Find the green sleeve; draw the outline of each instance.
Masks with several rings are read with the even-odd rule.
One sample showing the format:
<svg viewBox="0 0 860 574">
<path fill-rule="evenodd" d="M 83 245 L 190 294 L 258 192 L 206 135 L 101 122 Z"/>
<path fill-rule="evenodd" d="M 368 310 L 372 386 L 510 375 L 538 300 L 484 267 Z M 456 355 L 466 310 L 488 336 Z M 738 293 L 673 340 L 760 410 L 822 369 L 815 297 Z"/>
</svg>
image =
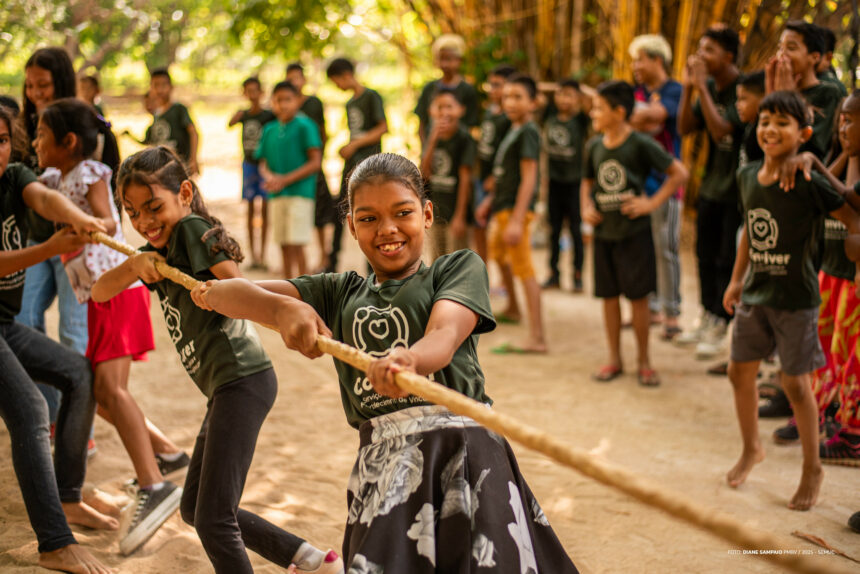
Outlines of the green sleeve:
<svg viewBox="0 0 860 574">
<path fill-rule="evenodd" d="M 329 328 L 333 327 L 336 316 L 341 306 L 341 295 L 343 291 L 343 286 L 361 279 L 354 271 L 344 273 L 327 273 L 302 276 L 289 280 L 297 289 L 302 300 L 313 308 L 320 316 Z"/>
<path fill-rule="evenodd" d="M 487 333 L 495 329 L 496 325 L 489 298 L 489 283 L 486 267 L 480 257 L 474 252 L 470 250 L 462 250 L 439 258 L 433 265 L 433 283 L 434 289 L 433 302 L 441 300 L 451 300 L 464 306 L 477 314 L 479 318 L 473 334 Z"/>
<path fill-rule="evenodd" d="M 193 125 L 193 122 L 188 111 L 187 107 L 182 104 L 177 104 L 178 114 L 179 123 L 183 129 L 187 129 L 189 125 Z"/>
<path fill-rule="evenodd" d="M 433 88 L 435 85 L 435 81 L 431 81 L 424 86 L 415 107 L 414 112 L 422 122 L 426 123 L 429 119 L 429 101 Z"/>
<path fill-rule="evenodd" d="M 369 117 L 373 127 L 386 120 L 384 109 L 383 99 L 376 91 L 372 92 L 370 113 Z"/>
<path fill-rule="evenodd" d="M 586 145 L 586 151 L 584 155 L 582 168 L 583 170 L 582 175 L 583 179 L 593 180 L 595 177 L 596 171 L 593 160 L 594 151 L 599 141 L 599 136 L 594 136 Z"/>
<path fill-rule="evenodd" d="M 16 195 L 19 200 L 23 204 L 22 192 L 25 187 L 38 180 L 35 174 L 30 168 L 23 164 L 19 163 L 8 165 L 7 171 L 13 184 L 12 189 L 16 190 Z"/>
<path fill-rule="evenodd" d="M 460 161 L 460 166 L 468 166 L 470 167 L 474 165 L 476 157 L 476 143 L 468 134 L 464 134 L 464 144 L 461 151 L 462 155 Z"/>
<path fill-rule="evenodd" d="M 540 132 L 532 125 L 530 125 L 522 131 L 520 138 L 520 159 L 538 159 L 540 152 Z"/>
<path fill-rule="evenodd" d="M 181 234 L 177 239 L 177 247 L 186 253 L 194 275 L 204 272 L 216 264 L 228 260 L 227 254 L 222 251 L 212 254 L 211 249 L 217 240 L 214 236 L 208 238 L 204 243 L 202 236 L 213 227 L 210 223 L 198 216 L 181 222 L 177 231 Z"/>
<path fill-rule="evenodd" d="M 659 172 L 666 172 L 673 162 L 674 158 L 661 146 L 653 138 L 643 135 L 640 139 L 643 143 L 643 151 L 647 163 Z"/>
<path fill-rule="evenodd" d="M 811 187 L 811 196 L 813 201 L 815 212 L 822 214 L 829 213 L 838 209 L 844 205 L 845 201 L 844 197 L 835 190 L 824 177 L 817 173 L 812 173 L 813 177 L 810 183 Z"/>
</svg>

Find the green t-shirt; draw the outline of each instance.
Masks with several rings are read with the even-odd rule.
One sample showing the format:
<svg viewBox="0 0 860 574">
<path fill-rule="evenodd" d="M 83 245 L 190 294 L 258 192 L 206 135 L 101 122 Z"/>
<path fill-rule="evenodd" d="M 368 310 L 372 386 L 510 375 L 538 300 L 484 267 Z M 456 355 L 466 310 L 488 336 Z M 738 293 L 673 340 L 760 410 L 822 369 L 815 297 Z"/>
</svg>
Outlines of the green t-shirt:
<svg viewBox="0 0 860 574">
<path fill-rule="evenodd" d="M 540 151 L 540 131 L 534 122 L 530 121 L 518 127 L 512 126 L 507 133 L 500 144 L 495 157 L 493 172 L 495 179 L 495 191 L 492 202 L 491 209 L 493 213 L 508 209 L 512 209 L 516 203 L 517 195 L 521 180 L 520 163 L 522 159 L 532 159 L 538 162 Z M 533 208 L 539 187 L 539 178 L 536 178 L 535 188 L 530 203 L 529 210 Z"/>
<path fill-rule="evenodd" d="M 239 121 L 242 125 L 242 141 L 244 156 L 244 161 L 255 165 L 259 162 L 254 156 L 265 125 L 276 119 L 274 114 L 269 110 L 264 109 L 253 115 L 248 109 L 243 113 Z"/>
<path fill-rule="evenodd" d="M 589 124 L 589 117 L 581 112 L 565 121 L 560 120 L 556 112 L 548 116 L 544 129 L 549 168 L 549 180 L 569 183 L 581 180 L 582 166 L 582 156 Z"/>
<path fill-rule="evenodd" d="M 203 310 L 195 304 L 186 288 L 166 278 L 154 284 L 146 286 L 158 294 L 169 333 L 187 372 L 206 397 L 211 398 L 214 391 L 222 385 L 267 369 L 272 367 L 254 327 L 248 321 L 232 319 L 211 311 Z M 224 252 L 211 253 L 211 247 L 217 241 L 214 236 L 202 242 L 202 236 L 213 227 L 208 221 L 193 213 L 179 221 L 173 229 L 167 247 L 157 250 L 147 243 L 140 251 L 156 251 L 165 257 L 168 264 L 202 281 L 216 278 L 209 268 L 229 258 Z"/>
<path fill-rule="evenodd" d="M 738 166 L 740 153 L 744 135 L 744 123 L 740 120 L 735 105 L 737 99 L 736 90 L 737 80 L 718 92 L 714 80 L 710 77 L 707 82 L 708 90 L 720 115 L 732 125 L 733 131 L 716 142 L 708 131 L 710 145 L 704 174 L 699 191 L 701 197 L 714 202 L 737 204 L 737 181 L 735 176 Z M 692 110 L 700 126 L 706 128 L 705 121 L 700 102 L 696 101 Z"/>
<path fill-rule="evenodd" d="M 357 139 L 386 119 L 382 98 L 376 91 L 365 87 L 360 96 L 351 98 L 346 104 L 347 116 L 350 137 L 350 141 Z M 347 173 L 366 158 L 382 152 L 381 141 L 358 149 L 345 163 L 345 172 Z"/>
<path fill-rule="evenodd" d="M 610 149 L 604 145 L 602 135 L 594 136 L 587 145 L 585 161 L 583 167 L 583 179 L 593 180 L 591 193 L 596 208 L 601 214 L 604 220 L 594 228 L 594 236 L 604 240 L 618 241 L 650 229 L 650 216 L 631 219 L 621 213 L 621 206 L 627 199 L 645 194 L 645 183 L 652 169 L 662 173 L 668 169 L 673 161 L 673 157 L 651 136 L 634 131 L 630 135 L 620 146 Z"/>
<path fill-rule="evenodd" d="M 0 251 L 12 251 L 22 249 L 25 245 L 28 228 L 27 206 L 24 201 L 22 193 L 24 188 L 37 180 L 35 174 L 22 163 L 10 163 L 0 178 L 0 222 L 2 222 L 2 234 L 0 244 Z M 0 324 L 12 323 L 20 310 L 25 278 L 25 268 L 0 278 Z"/>
<path fill-rule="evenodd" d="M 496 113 L 488 109 L 485 112 L 481 125 L 481 135 L 477 147 L 477 152 L 479 160 L 479 175 L 482 182 L 484 180 L 492 174 L 496 151 L 510 128 L 511 123 L 507 116 L 503 112 Z"/>
<path fill-rule="evenodd" d="M 188 132 L 188 127 L 193 124 L 187 108 L 183 104 L 175 102 L 163 113 L 154 115 L 153 123 L 147 133 L 147 142 L 153 146 L 164 145 L 173 148 L 183 161 L 189 161 L 191 152 L 190 136 Z"/>
<path fill-rule="evenodd" d="M 299 291 L 302 299 L 316 310 L 333 333 L 333 338 L 355 347 L 379 359 L 398 347 L 409 347 L 423 337 L 434 304 L 440 300 L 451 300 L 466 307 L 478 315 L 478 322 L 473 332 L 455 352 L 450 364 L 429 377 L 433 380 L 483 403 L 492 403 L 484 388 L 484 376 L 477 357 L 478 335 L 494 330 L 495 323 L 490 305 L 487 270 L 481 259 L 473 251 L 463 250 L 438 258 L 429 268 L 423 264 L 415 274 L 403 280 L 389 280 L 377 286 L 375 273 L 365 279 L 354 272 L 305 276 L 290 280 Z M 414 396 L 398 399 L 381 396 L 375 392 L 363 372 L 338 360 L 334 361 L 341 387 L 341 396 L 348 423 L 355 428 L 370 418 L 426 403 L 423 399 Z"/>
<path fill-rule="evenodd" d="M 820 74 L 818 76 L 819 81 L 830 83 L 836 86 L 839 90 L 842 98 L 848 97 L 848 90 L 844 83 L 841 82 L 836 74 L 834 69 L 831 67 L 830 69 L 826 70 Z"/>
<path fill-rule="evenodd" d="M 820 302 L 817 273 L 821 233 L 825 215 L 841 207 L 845 201 L 819 174 L 813 172 L 811 182 L 798 177 L 793 190 L 784 193 L 777 183 L 764 187 L 758 181 L 758 172 L 762 165 L 759 160 L 741 168 L 737 173 L 739 193 L 749 245 L 750 269 L 743 288 L 742 302 L 752 305 L 759 305 L 788 310 L 796 310 L 817 307 Z"/>
<path fill-rule="evenodd" d="M 439 87 L 452 88 L 458 99 L 464 107 L 464 113 L 460 120 L 460 124 L 467 129 L 479 125 L 479 114 L 478 95 L 475 88 L 463 79 L 455 86 L 444 84 L 441 78 L 428 82 L 423 88 L 415 108 L 414 112 L 425 125 L 429 126 L 431 122 L 429 111 L 433 96 Z"/>
<path fill-rule="evenodd" d="M 435 217 L 444 222 L 449 222 L 455 213 L 460 181 L 460 168 L 464 166 L 472 167 L 475 157 L 475 142 L 461 126 L 453 137 L 447 140 L 439 139 L 434 147 L 432 162 L 432 173 L 428 181 L 429 186 L 430 198 L 433 203 Z"/>
<path fill-rule="evenodd" d="M 800 147 L 800 152 L 809 151 L 816 155 L 819 159 L 824 160 L 832 144 L 835 114 L 841 100 L 841 94 L 839 90 L 834 84 L 827 82 L 821 82 L 816 85 L 800 92 L 807 101 L 813 112 L 813 133 L 811 138 Z"/>
<path fill-rule="evenodd" d="M 824 222 L 823 255 L 820 269 L 830 276 L 844 279 L 853 280 L 855 275 L 856 267 L 854 262 L 850 261 L 845 253 L 845 240 L 848 235 L 847 229 L 842 222 L 827 215 Z"/>
<path fill-rule="evenodd" d="M 276 174 L 287 174 L 299 168 L 308 161 L 308 151 L 312 149 L 321 149 L 321 144 L 318 126 L 309 118 L 299 111 L 294 118 L 285 124 L 277 120 L 265 125 L 254 156 L 259 160 L 265 160 L 269 170 Z M 304 178 L 289 185 L 276 192 L 270 192 L 268 197 L 304 197 L 313 200 L 316 196 L 317 173 L 313 173 Z"/>
</svg>

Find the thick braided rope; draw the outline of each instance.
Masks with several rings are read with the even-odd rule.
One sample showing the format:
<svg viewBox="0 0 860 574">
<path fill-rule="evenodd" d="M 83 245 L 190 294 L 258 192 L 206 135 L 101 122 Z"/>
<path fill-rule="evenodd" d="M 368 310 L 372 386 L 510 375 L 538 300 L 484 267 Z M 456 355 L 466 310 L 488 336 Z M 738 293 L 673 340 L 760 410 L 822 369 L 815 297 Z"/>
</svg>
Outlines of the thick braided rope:
<svg viewBox="0 0 860 574">
<path fill-rule="evenodd" d="M 683 495 L 666 491 L 650 480 L 641 477 L 624 468 L 596 457 L 583 450 L 565 444 L 547 433 L 487 407 L 476 401 L 415 373 L 402 372 L 395 375 L 398 386 L 412 394 L 438 405 L 444 406 L 454 413 L 470 417 L 487 428 L 542 454 L 605 485 L 621 491 L 645 504 L 662 510 L 673 516 L 705 530 L 733 544 L 739 549 L 752 549 L 760 551 L 753 554 L 796 572 L 808 574 L 839 574 L 847 571 L 831 565 L 826 566 L 805 556 L 785 553 L 784 549 L 793 548 L 788 540 L 782 540 L 767 532 L 747 525 L 727 513 L 698 503 Z M 366 372 L 372 360 L 371 356 L 357 349 L 319 334 L 316 344 L 321 351 Z M 156 268 L 165 277 L 192 290 L 200 281 L 162 262 L 156 262 Z M 104 234 L 96 232 L 91 235 L 101 243 L 129 255 L 137 251 L 130 246 L 116 241 Z M 277 327 L 264 324 L 268 328 L 277 331 Z"/>
</svg>

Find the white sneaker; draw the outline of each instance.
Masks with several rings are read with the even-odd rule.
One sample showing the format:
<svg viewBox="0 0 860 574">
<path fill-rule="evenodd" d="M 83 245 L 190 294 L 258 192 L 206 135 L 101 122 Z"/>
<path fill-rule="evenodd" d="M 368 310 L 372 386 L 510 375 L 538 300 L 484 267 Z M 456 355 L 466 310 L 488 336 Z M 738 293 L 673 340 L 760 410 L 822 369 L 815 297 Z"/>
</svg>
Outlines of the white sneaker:
<svg viewBox="0 0 860 574">
<path fill-rule="evenodd" d="M 678 346 L 683 347 L 691 346 L 697 344 L 702 341 L 705 333 L 711 329 L 715 317 L 707 311 L 703 311 L 693 329 L 685 331 L 673 339 L 673 343 Z"/>
<path fill-rule="evenodd" d="M 728 324 L 725 319 L 718 317 L 713 317 L 711 329 L 706 332 L 696 347 L 695 355 L 697 360 L 709 360 L 723 353 L 726 347 L 726 342 L 728 330 Z"/>
</svg>

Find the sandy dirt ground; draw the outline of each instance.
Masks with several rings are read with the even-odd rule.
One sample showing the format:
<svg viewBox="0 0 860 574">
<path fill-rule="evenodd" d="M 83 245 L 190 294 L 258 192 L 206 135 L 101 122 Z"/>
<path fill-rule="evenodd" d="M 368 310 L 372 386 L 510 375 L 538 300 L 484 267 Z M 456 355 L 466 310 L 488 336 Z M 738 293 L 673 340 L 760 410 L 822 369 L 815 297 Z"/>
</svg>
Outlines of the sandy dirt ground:
<svg viewBox="0 0 860 574">
<path fill-rule="evenodd" d="M 846 519 L 860 508 L 860 469 L 827 466 L 819 503 L 811 512 L 791 512 L 785 506 L 799 479 L 801 456 L 799 447 L 776 447 L 768 437 L 785 419 L 760 422 L 768 456 L 739 490 L 730 489 L 723 478 L 741 451 L 729 381 L 704 374 L 706 364 L 652 335 L 653 360 L 664 380 L 659 389 L 639 388 L 632 373 L 606 385 L 592 382 L 589 375 L 605 358 L 600 304 L 590 296 L 558 291 L 547 293 L 544 299 L 551 351 L 548 356 L 492 355 L 490 348 L 525 334 L 525 326 L 503 326 L 481 338 L 480 359 L 497 409 L 546 430 L 572 446 L 599 452 L 602 456 L 660 484 L 664 488 L 729 513 L 784 540 L 783 550 L 811 554 L 820 565 L 860 570 L 857 565 L 791 536 L 793 530 L 813 534 L 860 559 L 860 536 L 847 529 Z M 323 548 L 339 549 L 346 517 L 345 490 L 358 442 L 357 433 L 345 423 L 331 359 L 311 361 L 285 349 L 277 334 L 261 329 L 263 342 L 274 363 L 280 384 L 279 395 L 261 433 L 241 504 Z M 591 573 L 648 572 L 779 572 L 770 562 L 734 552 L 733 546 L 515 445 L 521 468 L 565 547 L 581 571 Z M 186 374 L 168 337 L 157 301 L 153 300 L 152 313 L 157 347 L 148 361 L 133 365 L 130 386 L 145 414 L 185 449 L 191 448 L 205 411 L 205 399 Z M 175 515 L 131 558 L 118 555 L 118 534 L 75 529 L 77 539 L 120 573 L 204 573 L 212 570 L 194 531 Z M 12 467 L 8 433 L 0 426 L 0 572 L 37 573 L 37 542 L 30 528 Z M 99 452 L 89 463 L 87 481 L 116 495 L 134 471 L 114 429 L 98 418 L 94 430 Z M 689 240 L 684 242 L 684 322 L 689 324 L 696 312 L 696 284 Z M 212 209 L 244 241 L 244 207 L 235 200 L 217 199 Z M 234 170 L 212 171 L 203 176 L 223 190 L 239 180 Z M 346 239 L 346 263 L 359 270 L 365 265 L 354 241 Z M 622 339 L 629 373 L 633 372 L 634 340 L 627 331 Z M 252 562 L 259 573 L 283 571 L 252 554 Z M 537 249 L 534 259 L 545 270 L 546 251 Z M 50 310 L 49 323 L 56 333 L 56 308 Z M 140 236 L 129 230 L 129 240 L 140 245 Z M 269 263 L 278 269 L 274 250 L 270 250 Z M 494 306 L 499 310 L 505 301 L 494 296 Z"/>
</svg>

